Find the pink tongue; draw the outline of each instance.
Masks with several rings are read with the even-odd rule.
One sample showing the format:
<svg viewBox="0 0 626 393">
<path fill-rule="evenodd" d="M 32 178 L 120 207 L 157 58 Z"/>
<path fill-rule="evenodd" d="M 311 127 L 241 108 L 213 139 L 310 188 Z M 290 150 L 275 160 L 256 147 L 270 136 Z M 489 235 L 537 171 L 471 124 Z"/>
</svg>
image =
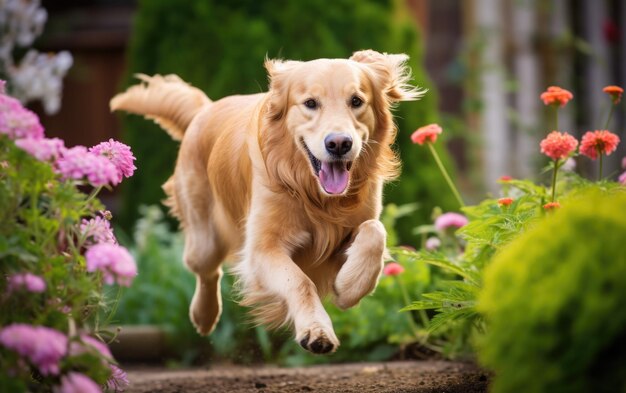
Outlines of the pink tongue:
<svg viewBox="0 0 626 393">
<path fill-rule="evenodd" d="M 322 166 L 319 175 L 320 181 L 325 191 L 331 194 L 341 194 L 347 187 L 349 179 L 349 173 L 346 169 L 346 162 L 326 162 L 322 161 Z"/>
</svg>

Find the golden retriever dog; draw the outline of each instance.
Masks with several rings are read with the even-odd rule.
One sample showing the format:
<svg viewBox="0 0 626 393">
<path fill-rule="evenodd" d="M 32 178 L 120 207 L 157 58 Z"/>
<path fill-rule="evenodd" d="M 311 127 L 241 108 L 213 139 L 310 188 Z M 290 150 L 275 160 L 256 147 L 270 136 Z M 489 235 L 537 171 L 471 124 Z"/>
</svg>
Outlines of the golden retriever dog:
<svg viewBox="0 0 626 393">
<path fill-rule="evenodd" d="M 185 235 L 184 263 L 197 277 L 196 289 L 190 308 L 190 318 L 200 334 L 207 335 L 214 329 L 221 312 L 220 281 L 223 261 L 230 255 L 236 255 L 235 271 L 241 288 L 241 304 L 250 307 L 257 321 L 272 326 L 292 324 L 296 341 L 308 351 L 319 354 L 335 351 L 339 343 L 321 299 L 329 295 L 340 309 L 352 307 L 375 288 L 384 264 L 386 232 L 379 218 L 381 212 L 383 183 L 397 176 L 399 162 L 392 148 L 396 133 L 391 111 L 394 102 L 418 99 L 424 91 L 409 85 L 410 69 L 406 66 L 407 56 L 366 50 L 354 53 L 349 59 L 320 59 L 306 62 L 266 60 L 265 64 L 270 80 L 269 92 L 259 94 L 230 96 L 213 102 L 202 92 L 173 75 L 139 76 L 144 82 L 111 99 L 111 108 L 143 115 L 156 121 L 176 140 L 181 141 L 174 174 L 163 186 L 171 213 L 179 219 Z"/>
</svg>

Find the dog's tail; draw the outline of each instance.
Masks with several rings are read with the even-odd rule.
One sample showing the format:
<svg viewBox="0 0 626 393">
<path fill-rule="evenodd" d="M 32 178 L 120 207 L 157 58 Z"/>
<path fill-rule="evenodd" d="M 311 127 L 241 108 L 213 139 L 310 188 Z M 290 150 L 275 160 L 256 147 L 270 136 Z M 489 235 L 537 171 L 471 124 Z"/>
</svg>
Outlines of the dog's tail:
<svg viewBox="0 0 626 393">
<path fill-rule="evenodd" d="M 136 75 L 143 83 L 132 86 L 122 93 L 118 94 L 110 100 L 110 111 L 122 110 L 141 115 L 156 122 L 175 140 L 181 140 L 187 127 L 200 109 L 211 101 L 202 91 L 190 85 L 175 75 L 155 75 L 151 77 L 143 74 Z"/>
</svg>

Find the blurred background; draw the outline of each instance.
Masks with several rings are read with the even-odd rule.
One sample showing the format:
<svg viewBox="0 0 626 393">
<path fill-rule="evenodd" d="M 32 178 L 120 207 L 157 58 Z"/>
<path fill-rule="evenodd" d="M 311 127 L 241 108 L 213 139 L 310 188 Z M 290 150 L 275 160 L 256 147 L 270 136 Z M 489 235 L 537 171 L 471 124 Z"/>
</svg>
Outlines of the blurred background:
<svg viewBox="0 0 626 393">
<path fill-rule="evenodd" d="M 130 144 L 137 158 L 137 174 L 114 193 L 102 196 L 118 223 L 116 234 L 134 247 L 142 273 L 134 285 L 122 298 L 117 320 L 122 323 L 163 325 L 179 347 L 175 359 L 185 363 L 225 357 L 235 361 L 276 360 L 288 365 L 319 361 L 293 349 L 287 337 L 246 326 L 244 313 L 228 301 L 219 329 L 210 339 L 198 339 L 187 320 L 187 302 L 193 290 L 193 280 L 180 264 L 181 242 L 175 223 L 166 218 L 159 203 L 165 196 L 159 187 L 172 172 L 178 145 L 149 121 L 110 113 L 107 105 L 111 97 L 134 82 L 133 73 L 174 73 L 203 90 L 214 100 L 230 94 L 256 93 L 267 89 L 267 78 L 262 65 L 265 56 L 301 60 L 323 57 L 348 57 L 356 50 L 370 48 L 380 51 L 409 53 L 415 84 L 428 88 L 430 93 L 420 102 L 403 103 L 396 112 L 399 129 L 397 146 L 403 161 L 403 176 L 385 190 L 387 206 L 384 219 L 396 243 L 419 247 L 421 241 L 412 228 L 431 222 L 432 209 L 454 210 L 457 206 L 427 152 L 410 143 L 409 135 L 417 128 L 436 121 L 443 126 L 445 135 L 438 148 L 466 199 L 471 202 L 496 191 L 496 180 L 502 176 L 540 179 L 546 162 L 539 154 L 538 143 L 548 131 L 550 113 L 538 97 L 551 84 L 573 91 L 574 100 L 560 112 L 560 129 L 579 137 L 587 130 L 602 129 L 611 103 L 601 89 L 607 85 L 623 85 L 626 80 L 626 3 L 621 0 L 375 0 L 295 1 L 53 0 L 41 2 L 48 14 L 46 27 L 34 46 L 42 52 L 68 50 L 74 61 L 64 81 L 61 110 L 50 116 L 37 101 L 30 106 L 40 114 L 48 136 L 62 137 L 68 146 L 79 144 L 90 146 L 112 137 Z M 354 359 L 380 359 L 407 355 L 397 347 L 408 348 L 415 336 L 412 326 L 396 312 L 405 302 L 391 277 L 385 277 L 376 295 L 363 304 L 359 312 L 331 315 Z M 414 267 L 411 299 L 434 283 L 427 267 Z M 624 142 L 607 161 L 604 173 L 615 177 L 626 151 Z M 612 130 L 626 140 L 624 105 L 614 115 Z M 577 171 L 584 174 L 595 173 L 592 161 L 580 160 Z M 440 352 L 451 354 L 463 352 L 452 345 Z M 226 277 L 226 290 L 232 280 Z"/>
</svg>

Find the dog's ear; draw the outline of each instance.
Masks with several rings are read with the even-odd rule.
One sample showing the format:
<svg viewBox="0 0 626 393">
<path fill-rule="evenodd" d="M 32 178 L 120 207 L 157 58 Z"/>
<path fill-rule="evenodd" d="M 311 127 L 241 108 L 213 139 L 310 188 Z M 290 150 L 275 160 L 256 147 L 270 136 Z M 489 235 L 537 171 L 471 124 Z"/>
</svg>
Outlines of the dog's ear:
<svg viewBox="0 0 626 393">
<path fill-rule="evenodd" d="M 264 64 L 268 74 L 269 82 L 269 94 L 270 96 L 268 108 L 268 114 L 271 119 L 275 120 L 279 120 L 285 115 L 287 99 L 288 99 L 288 76 L 290 71 L 302 62 L 297 61 L 272 59 L 266 58 Z"/>
<path fill-rule="evenodd" d="M 362 50 L 354 53 L 349 59 L 361 64 L 371 75 L 375 88 L 384 92 L 390 102 L 407 101 L 417 100 L 423 96 L 427 90 L 413 86 L 408 83 L 411 78 L 411 71 L 407 63 L 409 57 L 405 54 L 392 54 L 382 53 L 372 50 Z"/>
</svg>

